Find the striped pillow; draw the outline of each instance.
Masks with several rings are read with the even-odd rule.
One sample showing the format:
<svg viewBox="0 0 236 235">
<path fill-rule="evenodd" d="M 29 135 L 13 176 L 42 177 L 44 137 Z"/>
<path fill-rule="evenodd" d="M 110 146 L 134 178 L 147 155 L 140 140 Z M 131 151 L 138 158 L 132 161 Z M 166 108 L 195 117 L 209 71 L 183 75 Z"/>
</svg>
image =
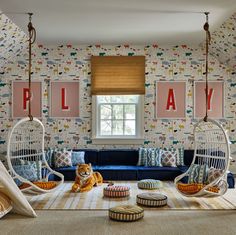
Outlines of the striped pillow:
<svg viewBox="0 0 236 235">
<path fill-rule="evenodd" d="M 146 161 L 145 166 L 162 166 L 161 159 L 161 150 L 158 148 L 148 148 L 147 151 Z"/>
<path fill-rule="evenodd" d="M 204 164 L 205 165 L 192 164 L 189 169 L 189 173 L 188 182 L 190 184 L 194 183 L 198 183 L 203 184 L 207 182 L 208 174 L 208 165 Z"/>
<path fill-rule="evenodd" d="M 139 148 L 139 157 L 138 164 L 136 165 L 140 166 L 144 166 L 146 164 L 147 152 L 147 148 L 141 148 L 143 147 Z"/>
</svg>

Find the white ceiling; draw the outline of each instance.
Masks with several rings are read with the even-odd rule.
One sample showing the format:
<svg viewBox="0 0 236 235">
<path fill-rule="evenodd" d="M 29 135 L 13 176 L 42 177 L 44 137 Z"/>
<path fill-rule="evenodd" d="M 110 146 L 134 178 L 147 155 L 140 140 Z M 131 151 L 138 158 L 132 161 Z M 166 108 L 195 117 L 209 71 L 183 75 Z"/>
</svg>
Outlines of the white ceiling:
<svg viewBox="0 0 236 235">
<path fill-rule="evenodd" d="M 171 13 L 165 14 L 160 11 L 173 11 L 200 12 L 209 11 L 211 12 L 209 21 L 211 30 L 212 31 L 221 25 L 232 13 L 236 11 L 236 0 L 135 0 L 1 0 L 0 7 L 3 12 L 14 12 L 12 13 L 30 12 L 34 12 L 33 23 L 37 30 L 37 42 L 47 44 L 60 44 L 64 43 L 85 44 L 122 44 L 126 43 L 139 44 L 143 44 L 156 43 L 164 45 L 186 44 L 198 44 L 204 40 L 204 34 L 202 27 L 205 21 L 205 14 L 189 13 Z M 15 23 L 26 32 L 26 26 L 28 22 L 28 16 L 20 14 L 5 14 Z"/>
</svg>

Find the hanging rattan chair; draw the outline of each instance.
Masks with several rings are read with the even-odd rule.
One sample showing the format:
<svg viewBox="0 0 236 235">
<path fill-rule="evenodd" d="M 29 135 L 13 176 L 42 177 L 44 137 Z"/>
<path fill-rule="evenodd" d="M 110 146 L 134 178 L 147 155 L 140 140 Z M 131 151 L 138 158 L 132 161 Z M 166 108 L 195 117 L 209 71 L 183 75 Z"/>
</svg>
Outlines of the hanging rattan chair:
<svg viewBox="0 0 236 235">
<path fill-rule="evenodd" d="M 39 119 L 35 118 L 34 117 L 32 121 L 29 117 L 27 117 L 20 120 L 12 129 L 9 135 L 8 141 L 7 152 L 7 160 L 10 174 L 16 182 L 20 182 L 24 186 L 21 188 L 22 192 L 38 194 L 43 193 L 50 192 L 58 188 L 64 181 L 64 176 L 61 174 L 51 169 L 47 162 L 45 158 L 44 145 L 44 139 L 45 129 L 42 123 Z M 32 182 L 24 177 L 25 172 L 21 172 L 17 171 L 17 167 L 21 166 L 28 163 L 40 163 L 39 169 L 41 172 L 36 173 L 40 175 L 36 182 Z M 53 175 L 60 179 L 60 181 L 56 181 L 50 182 L 54 184 L 46 183 L 49 182 L 50 175 Z"/>
<path fill-rule="evenodd" d="M 221 172 L 221 174 L 211 182 L 204 185 L 199 185 L 198 189 L 193 193 L 185 192 L 181 191 L 181 182 L 185 177 L 189 177 L 189 174 L 191 167 L 183 174 L 175 178 L 175 184 L 178 191 L 182 194 L 189 197 L 193 197 L 204 196 L 206 197 L 211 196 L 220 196 L 224 194 L 228 189 L 227 178 L 227 173 L 229 168 L 230 158 L 230 144 L 227 133 L 221 125 L 216 121 L 209 118 L 206 122 L 203 118 L 195 125 L 194 130 L 194 141 L 195 147 L 193 160 L 191 165 L 195 164 L 202 165 L 206 164 L 209 170 L 212 167 L 219 170 L 218 172 Z"/>
<path fill-rule="evenodd" d="M 226 132 L 220 123 L 214 120 L 208 118 L 208 62 L 209 46 L 211 38 L 209 29 L 208 18 L 209 12 L 205 12 L 206 18 L 206 22 L 203 27 L 206 33 L 206 43 L 205 47 L 206 51 L 206 60 L 205 69 L 206 87 L 205 91 L 206 105 L 205 103 L 206 113 L 205 117 L 196 124 L 194 128 L 194 143 L 195 147 L 193 160 L 191 165 L 185 173 L 175 178 L 175 184 L 178 191 L 183 195 L 190 197 L 198 197 L 221 196 L 228 190 L 227 177 L 227 173 L 229 168 L 230 154 L 230 143 Z M 188 184 L 184 184 L 185 181 L 188 180 Z M 210 178 L 210 171 L 213 172 Z"/>
</svg>

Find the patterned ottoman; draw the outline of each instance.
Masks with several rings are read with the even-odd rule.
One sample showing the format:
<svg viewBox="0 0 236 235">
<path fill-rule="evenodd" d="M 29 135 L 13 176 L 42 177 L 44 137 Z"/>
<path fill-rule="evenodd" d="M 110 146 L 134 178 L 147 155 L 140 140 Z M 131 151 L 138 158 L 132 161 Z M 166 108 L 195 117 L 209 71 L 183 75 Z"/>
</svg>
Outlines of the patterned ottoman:
<svg viewBox="0 0 236 235">
<path fill-rule="evenodd" d="M 135 205 L 121 205 L 109 209 L 109 218 L 113 220 L 122 221 L 128 221 L 126 222 L 136 221 L 142 218 L 143 218 L 144 214 L 144 210 L 140 207 Z"/>
<path fill-rule="evenodd" d="M 104 197 L 116 198 L 125 197 L 129 197 L 130 195 L 130 188 L 128 186 L 124 186 L 112 185 L 113 186 L 108 186 L 103 189 L 103 193 Z"/>
<path fill-rule="evenodd" d="M 146 179 L 138 181 L 138 188 L 142 189 L 146 189 L 150 190 L 155 189 L 162 187 L 162 182 L 159 180 L 149 179 Z"/>
<path fill-rule="evenodd" d="M 136 200 L 137 204 L 152 207 L 158 207 L 167 205 L 167 196 L 163 195 L 164 194 L 154 193 L 141 193 L 143 194 L 139 194 L 136 196 Z"/>
</svg>

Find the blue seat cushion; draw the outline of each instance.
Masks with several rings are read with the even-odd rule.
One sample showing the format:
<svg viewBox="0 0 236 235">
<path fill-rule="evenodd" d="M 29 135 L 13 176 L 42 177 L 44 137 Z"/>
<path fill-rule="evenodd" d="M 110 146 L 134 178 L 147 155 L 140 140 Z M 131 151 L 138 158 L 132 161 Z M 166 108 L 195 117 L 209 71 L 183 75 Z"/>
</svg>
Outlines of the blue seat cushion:
<svg viewBox="0 0 236 235">
<path fill-rule="evenodd" d="M 139 166 L 138 169 L 138 180 L 147 179 L 167 180 L 174 180 L 176 176 L 180 175 L 182 173 L 178 167 L 151 167 Z"/>
<path fill-rule="evenodd" d="M 104 180 L 137 180 L 137 167 L 135 166 L 119 165 L 106 165 L 102 166 L 97 166 L 97 171 L 101 173 L 103 177 Z"/>
</svg>

